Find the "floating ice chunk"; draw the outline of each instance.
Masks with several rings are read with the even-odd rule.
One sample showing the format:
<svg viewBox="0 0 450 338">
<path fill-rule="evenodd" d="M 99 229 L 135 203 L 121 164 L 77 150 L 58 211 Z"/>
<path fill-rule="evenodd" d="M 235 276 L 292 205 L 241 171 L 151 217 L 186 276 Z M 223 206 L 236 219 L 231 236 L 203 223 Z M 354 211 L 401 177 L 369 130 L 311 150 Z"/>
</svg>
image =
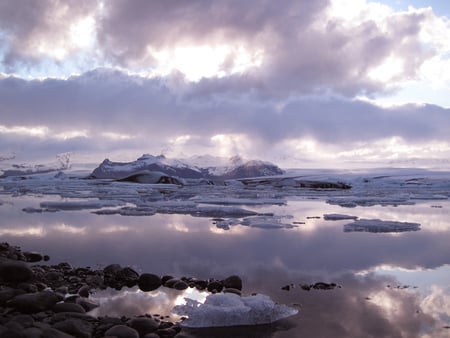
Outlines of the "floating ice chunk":
<svg viewBox="0 0 450 338">
<path fill-rule="evenodd" d="M 324 214 L 324 220 L 348 220 L 350 219 L 355 220 L 359 217 L 355 216 L 342 214 Z"/>
<path fill-rule="evenodd" d="M 255 228 L 270 229 L 279 229 L 284 228 L 289 229 L 297 227 L 291 224 L 287 224 L 282 222 L 282 218 L 286 218 L 286 216 L 257 216 L 253 217 L 248 217 L 244 219 L 241 223 L 241 225 L 247 226 Z"/>
<path fill-rule="evenodd" d="M 420 230 L 420 224 L 416 223 L 403 222 L 393 221 L 384 221 L 377 219 L 360 219 L 352 223 L 344 225 L 344 232 L 363 232 L 386 233 L 404 232 L 411 231 L 416 231 Z"/>
<path fill-rule="evenodd" d="M 230 293 L 223 294 L 212 294 L 207 296 L 205 302 L 201 303 L 195 300 L 185 298 L 187 304 L 174 306 L 173 313 L 189 317 L 182 323 L 182 326 L 191 327 L 219 327 L 249 325 L 256 325 L 272 323 L 278 320 L 292 316 L 298 313 L 298 310 L 282 304 L 277 304 L 271 300 L 268 296 L 260 294 L 253 296 L 243 297 Z"/>
<path fill-rule="evenodd" d="M 256 215 L 259 213 L 253 211 L 236 207 L 222 206 L 200 206 L 191 211 L 193 216 L 210 217 L 240 217 Z"/>
</svg>

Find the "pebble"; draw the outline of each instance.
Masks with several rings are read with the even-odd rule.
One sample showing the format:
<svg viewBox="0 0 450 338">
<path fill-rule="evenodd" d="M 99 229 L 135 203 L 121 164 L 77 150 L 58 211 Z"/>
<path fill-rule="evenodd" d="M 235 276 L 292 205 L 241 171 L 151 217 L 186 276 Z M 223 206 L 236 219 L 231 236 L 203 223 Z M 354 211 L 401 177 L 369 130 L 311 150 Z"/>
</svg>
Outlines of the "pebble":
<svg viewBox="0 0 450 338">
<path fill-rule="evenodd" d="M 116 325 L 106 331 L 105 334 L 107 336 L 115 336 L 118 338 L 139 338 L 139 334 L 136 330 L 125 325 Z"/>
</svg>

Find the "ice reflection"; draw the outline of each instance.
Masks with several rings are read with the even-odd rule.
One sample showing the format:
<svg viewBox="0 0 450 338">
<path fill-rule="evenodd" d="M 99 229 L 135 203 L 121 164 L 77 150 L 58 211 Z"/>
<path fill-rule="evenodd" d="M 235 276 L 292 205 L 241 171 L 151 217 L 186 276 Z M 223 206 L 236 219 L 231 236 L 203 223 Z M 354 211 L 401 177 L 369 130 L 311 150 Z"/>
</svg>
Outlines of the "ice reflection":
<svg viewBox="0 0 450 338">
<path fill-rule="evenodd" d="M 52 213 L 23 213 L 21 208 L 39 205 L 40 198 L 23 196 L 6 201 L 1 206 L 0 230 L 1 240 L 50 255 L 50 264 L 67 261 L 76 266 L 92 266 L 116 263 L 134 268 L 140 272 L 221 279 L 236 273 L 243 277 L 245 294 L 256 292 L 268 295 L 279 303 L 300 307 L 300 314 L 289 320 L 282 330 L 272 327 L 259 330 L 252 328 L 237 332 L 236 336 L 250 337 L 257 332 L 263 337 L 286 337 L 303 336 L 326 337 L 364 336 L 445 337 L 449 332 L 443 326 L 450 325 L 449 310 L 450 280 L 448 234 L 450 230 L 450 201 L 437 201 L 419 202 L 413 206 L 344 208 L 317 200 L 292 199 L 285 205 L 251 207 L 257 213 L 273 213 L 282 224 L 296 225 L 292 228 L 264 229 L 239 224 L 246 218 L 233 218 L 228 230 L 218 227 L 213 218 L 184 215 L 158 214 L 146 217 L 92 214 L 85 211 L 63 211 Z M 122 308 L 131 313 L 169 313 L 168 309 L 180 300 L 180 291 L 169 290 L 157 295 L 129 290 L 129 301 L 114 293 L 95 295 L 104 298 L 104 310 L 110 315 Z M 396 234 L 345 233 L 343 229 L 348 220 L 325 220 L 322 215 L 334 213 L 351 215 L 360 218 L 420 223 L 421 231 Z M 342 285 L 342 289 L 305 291 L 297 287 L 288 292 L 280 289 L 285 284 L 332 282 Z M 221 332 L 195 331 L 195 337 L 221 336 Z M 222 337 L 230 337 L 228 330 Z M 397 285 L 410 287 L 396 289 Z M 153 308 L 150 304 L 165 308 Z"/>
</svg>

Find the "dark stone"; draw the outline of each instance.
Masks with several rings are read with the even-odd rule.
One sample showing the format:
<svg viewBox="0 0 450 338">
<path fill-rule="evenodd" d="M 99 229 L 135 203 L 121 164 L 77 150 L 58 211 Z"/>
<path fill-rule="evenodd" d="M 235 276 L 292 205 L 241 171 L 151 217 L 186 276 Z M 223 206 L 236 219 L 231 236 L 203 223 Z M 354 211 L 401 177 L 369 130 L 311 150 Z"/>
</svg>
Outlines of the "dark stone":
<svg viewBox="0 0 450 338">
<path fill-rule="evenodd" d="M 145 334 L 155 332 L 159 327 L 159 322 L 158 322 L 152 318 L 140 317 L 136 317 L 138 318 L 133 318 L 129 323 L 130 327 L 134 329 L 138 332 L 140 336 L 144 336 Z"/>
<path fill-rule="evenodd" d="M 148 273 L 143 273 L 139 278 L 137 283 L 139 287 L 139 289 L 146 292 L 154 290 L 158 288 L 162 285 L 162 281 L 160 277 L 156 275 Z"/>
<path fill-rule="evenodd" d="M 5 305 L 6 302 L 16 296 L 25 293 L 25 291 L 21 289 L 6 288 L 2 290 L 0 290 L 0 305 Z"/>
<path fill-rule="evenodd" d="M 25 336 L 27 338 L 39 338 L 43 337 L 42 334 L 42 330 L 41 330 L 38 328 L 34 327 L 30 327 L 23 330 L 22 332 Z"/>
<path fill-rule="evenodd" d="M 115 336 L 118 338 L 139 338 L 139 334 L 136 330 L 125 325 L 115 325 L 109 329 L 105 332 L 105 336 Z"/>
<path fill-rule="evenodd" d="M 175 283 L 174 282 L 173 288 L 177 290 L 184 290 L 188 288 L 189 287 L 187 283 L 185 281 L 179 280 Z"/>
<path fill-rule="evenodd" d="M 90 323 L 77 319 L 66 319 L 68 320 L 61 321 L 53 325 L 53 328 L 66 333 L 74 336 L 78 338 L 91 338 L 92 326 Z"/>
<path fill-rule="evenodd" d="M 7 305 L 14 308 L 19 311 L 25 313 L 32 313 L 44 311 L 49 310 L 60 300 L 58 296 L 54 293 L 50 291 L 44 291 L 36 293 L 30 294 L 25 294 L 17 296 L 7 302 Z"/>
<path fill-rule="evenodd" d="M 49 328 L 42 331 L 42 337 L 49 338 L 74 338 L 74 336 L 63 332 L 59 330 L 53 328 Z"/>
<path fill-rule="evenodd" d="M 88 285 L 84 285 L 78 290 L 78 294 L 83 297 L 89 297 L 89 291 L 90 289 Z"/>
<path fill-rule="evenodd" d="M 23 256 L 24 255 L 27 262 L 38 262 L 42 260 L 43 260 L 43 255 L 37 252 L 23 252 Z"/>
<path fill-rule="evenodd" d="M 34 293 L 38 291 L 38 287 L 36 285 L 29 283 L 19 283 L 17 286 L 18 289 L 22 289 L 23 290 L 27 293 Z"/>
<path fill-rule="evenodd" d="M 223 280 L 223 284 L 225 288 L 231 288 L 235 289 L 242 290 L 242 280 L 239 276 L 235 275 L 233 275 Z"/>
<path fill-rule="evenodd" d="M 174 279 L 174 277 L 170 275 L 166 275 L 162 277 L 161 280 L 163 285 L 165 285 L 165 283 L 169 280 Z"/>
<path fill-rule="evenodd" d="M 25 282 L 29 280 L 33 277 L 33 272 L 27 264 L 23 262 L 17 261 L 8 260 L 0 261 L 0 279 L 6 282 L 11 282 L 16 283 Z"/>
<path fill-rule="evenodd" d="M 63 303 L 58 303 L 53 306 L 52 310 L 57 313 L 62 312 L 69 312 L 84 313 L 86 312 L 84 308 L 80 305 L 75 303 L 65 302 Z"/>
<path fill-rule="evenodd" d="M 207 290 L 210 292 L 221 292 L 223 288 L 223 284 L 219 281 L 213 280 L 208 283 Z"/>
<path fill-rule="evenodd" d="M 119 273 L 122 269 L 122 267 L 118 264 L 113 264 L 106 266 L 103 270 L 103 271 L 105 275 L 115 275 Z"/>
<path fill-rule="evenodd" d="M 25 314 L 19 314 L 21 315 L 17 315 L 10 319 L 10 322 L 17 322 L 21 324 L 24 328 L 28 328 L 33 326 L 34 324 L 34 320 L 32 316 Z"/>
<path fill-rule="evenodd" d="M 161 338 L 171 338 L 176 336 L 177 332 L 171 328 L 168 328 L 164 329 L 158 329 L 155 333 Z"/>
</svg>

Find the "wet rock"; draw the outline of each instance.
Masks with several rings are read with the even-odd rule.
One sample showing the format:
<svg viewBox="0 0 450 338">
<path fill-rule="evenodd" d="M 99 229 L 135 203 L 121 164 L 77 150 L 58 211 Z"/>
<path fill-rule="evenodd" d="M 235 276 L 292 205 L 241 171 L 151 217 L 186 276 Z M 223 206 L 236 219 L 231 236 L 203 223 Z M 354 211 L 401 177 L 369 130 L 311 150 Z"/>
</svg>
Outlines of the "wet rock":
<svg viewBox="0 0 450 338">
<path fill-rule="evenodd" d="M 19 314 L 21 315 L 17 315 L 10 319 L 10 322 L 16 322 L 21 324 L 24 328 L 28 328 L 33 326 L 34 324 L 34 320 L 32 316 L 24 314 Z"/>
<path fill-rule="evenodd" d="M 122 269 L 122 267 L 118 264 L 113 264 L 106 266 L 103 270 L 104 274 L 107 275 L 115 275 L 119 273 Z"/>
<path fill-rule="evenodd" d="M 133 318 L 129 323 L 130 327 L 134 329 L 138 332 L 140 336 L 143 336 L 149 333 L 155 332 L 159 327 L 159 322 L 152 318 L 140 317 L 136 317 L 138 318 Z"/>
<path fill-rule="evenodd" d="M 23 330 L 22 332 L 26 338 L 39 338 L 43 337 L 42 334 L 42 330 L 41 330 L 38 328 L 34 327 L 30 327 Z"/>
<path fill-rule="evenodd" d="M 239 276 L 235 275 L 233 275 L 223 280 L 223 286 L 226 288 L 231 288 L 235 289 L 242 290 L 242 280 Z"/>
<path fill-rule="evenodd" d="M 42 337 L 49 338 L 74 338 L 74 336 L 63 332 L 59 330 L 53 328 L 49 328 L 42 331 Z"/>
<path fill-rule="evenodd" d="M 139 278 L 137 283 L 140 290 L 146 292 L 154 290 L 158 288 L 162 285 L 162 281 L 160 277 L 156 275 L 148 273 L 143 273 Z"/>
<path fill-rule="evenodd" d="M 57 313 L 62 312 L 69 312 L 84 313 L 86 312 L 84 308 L 80 305 L 75 303 L 65 302 L 63 303 L 58 303 L 53 306 L 52 310 Z"/>
<path fill-rule="evenodd" d="M 0 260 L 0 279 L 6 282 L 10 282 L 15 283 L 25 282 L 29 280 L 33 277 L 33 272 L 27 264 L 23 262 L 10 260 Z"/>
<path fill-rule="evenodd" d="M 139 332 L 134 329 L 130 327 L 123 325 L 115 325 L 109 329 L 105 332 L 105 336 L 115 336 L 118 338 L 139 338 Z"/>
<path fill-rule="evenodd" d="M 6 302 L 16 296 L 22 294 L 26 293 L 24 292 L 26 291 L 22 290 L 11 288 L 6 288 L 2 290 L 0 290 L 0 305 L 5 305 Z"/>
<path fill-rule="evenodd" d="M 188 288 L 189 287 L 188 283 L 180 279 L 176 278 L 173 278 L 166 281 L 165 280 L 164 286 L 170 288 L 172 288 L 178 290 L 184 290 Z"/>
<path fill-rule="evenodd" d="M 7 305 L 14 308 L 19 311 L 23 313 L 32 313 L 50 310 L 60 299 L 56 294 L 50 291 L 36 292 L 38 293 L 26 294 L 16 296 L 7 302 Z"/>
<path fill-rule="evenodd" d="M 78 290 L 78 294 L 83 297 L 89 297 L 89 291 L 90 289 L 88 285 L 84 285 Z"/>
<path fill-rule="evenodd" d="M 74 336 L 78 338 L 91 338 L 92 326 L 90 323 L 77 319 L 66 319 L 68 320 L 61 321 L 53 325 L 53 328 L 63 332 Z"/>
<path fill-rule="evenodd" d="M 213 280 L 208 283 L 207 290 L 210 292 L 221 292 L 223 288 L 223 284 L 219 281 Z"/>
<path fill-rule="evenodd" d="M 43 255 L 37 252 L 33 252 L 27 251 L 28 252 L 23 252 L 23 256 L 24 255 L 27 262 L 38 262 L 44 259 Z"/>
</svg>

